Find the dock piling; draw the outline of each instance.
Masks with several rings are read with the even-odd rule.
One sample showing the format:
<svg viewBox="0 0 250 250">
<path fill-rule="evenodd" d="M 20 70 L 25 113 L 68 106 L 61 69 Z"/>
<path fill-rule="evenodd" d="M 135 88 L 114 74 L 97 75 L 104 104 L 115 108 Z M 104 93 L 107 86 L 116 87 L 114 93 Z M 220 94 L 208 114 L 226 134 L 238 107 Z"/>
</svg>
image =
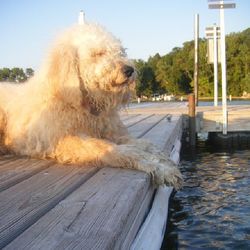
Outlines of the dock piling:
<svg viewBox="0 0 250 250">
<path fill-rule="evenodd" d="M 195 100 L 195 96 L 194 94 L 190 94 L 188 97 L 189 105 L 189 141 L 191 146 L 195 146 L 196 142 L 196 117 L 195 119 L 196 114 L 194 113 L 196 113 L 195 109 L 196 105 Z"/>
</svg>

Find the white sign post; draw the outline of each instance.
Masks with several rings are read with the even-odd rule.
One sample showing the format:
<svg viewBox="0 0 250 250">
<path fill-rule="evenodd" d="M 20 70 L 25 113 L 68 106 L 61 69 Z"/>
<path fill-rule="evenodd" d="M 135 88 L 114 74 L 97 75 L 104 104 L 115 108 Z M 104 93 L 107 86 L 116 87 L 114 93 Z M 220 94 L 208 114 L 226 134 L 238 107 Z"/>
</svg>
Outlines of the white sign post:
<svg viewBox="0 0 250 250">
<path fill-rule="evenodd" d="M 212 0 L 207 0 L 210 2 L 209 4 L 209 8 L 212 9 L 220 9 L 220 19 L 221 39 L 221 60 L 222 80 L 222 114 L 223 118 L 222 125 L 223 130 L 222 131 L 223 134 L 227 134 L 228 121 L 227 118 L 227 88 L 226 69 L 226 55 L 225 36 L 225 29 L 224 12 L 224 8 L 235 8 L 236 5 L 233 3 L 224 3 L 224 0 L 220 1 Z M 214 3 L 210 3 L 212 2 L 216 2 Z"/>
<path fill-rule="evenodd" d="M 218 106 L 218 62 L 221 62 L 220 57 L 218 57 L 218 47 L 220 36 L 220 27 L 219 27 L 214 24 L 214 26 L 206 28 L 206 36 L 208 40 L 208 63 L 213 63 L 214 65 L 214 106 Z"/>
<path fill-rule="evenodd" d="M 225 35 L 225 31 L 224 12 L 224 8 L 220 8 L 220 18 L 221 36 L 221 62 L 222 80 L 222 100 L 223 118 L 223 134 L 227 134 L 227 92 L 227 87 L 226 68 L 226 58 Z M 224 1 L 219 1 L 223 4 Z"/>
<path fill-rule="evenodd" d="M 218 106 L 218 61 L 217 44 L 217 30 L 216 25 L 214 25 L 213 30 L 214 34 L 213 38 L 214 44 L 214 106 Z"/>
</svg>

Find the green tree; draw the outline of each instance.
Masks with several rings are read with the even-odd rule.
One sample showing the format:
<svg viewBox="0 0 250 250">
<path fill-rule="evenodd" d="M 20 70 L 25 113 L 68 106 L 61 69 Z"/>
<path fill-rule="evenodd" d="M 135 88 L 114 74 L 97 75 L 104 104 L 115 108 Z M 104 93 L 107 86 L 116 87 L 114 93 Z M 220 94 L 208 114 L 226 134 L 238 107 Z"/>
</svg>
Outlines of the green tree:
<svg viewBox="0 0 250 250">
<path fill-rule="evenodd" d="M 182 94 L 189 93 L 193 89 L 194 51 L 194 41 L 184 42 L 182 47 L 176 47 L 169 53 L 163 56 L 157 54 L 149 58 L 147 62 L 144 62 L 144 66 L 150 67 L 147 70 L 143 67 L 143 72 L 147 71 L 151 69 L 150 75 L 155 77 L 155 79 L 148 80 L 144 86 L 147 89 L 151 89 L 152 92 L 158 91 L 176 94 Z M 250 68 L 250 28 L 244 31 L 230 34 L 226 36 L 227 58 L 227 78 L 228 94 L 235 96 L 241 96 L 244 91 L 249 92 L 250 86 L 249 76 Z M 213 65 L 207 63 L 207 39 L 199 39 L 199 95 L 204 97 L 213 96 L 213 83 L 214 79 Z M 219 64 L 218 70 L 219 96 L 221 95 L 221 68 Z"/>
<path fill-rule="evenodd" d="M 31 68 L 27 68 L 24 73 L 24 70 L 21 68 L 15 67 L 11 69 L 7 68 L 4 68 L 0 69 L 0 81 L 18 82 L 22 82 L 26 81 L 26 80 L 34 75 L 34 70 Z"/>
<path fill-rule="evenodd" d="M 134 62 L 137 70 L 136 90 L 136 92 L 137 96 L 141 96 L 143 95 L 149 97 L 156 91 L 159 89 L 155 87 L 157 85 L 156 82 L 154 70 L 150 67 L 148 63 L 143 61 L 144 60 L 138 60 Z"/>
<path fill-rule="evenodd" d="M 8 68 L 2 68 L 4 69 L 0 69 L 0 81 L 8 81 L 9 79 L 11 70 Z"/>
<path fill-rule="evenodd" d="M 28 79 L 27 78 L 27 77 L 24 72 L 22 68 L 20 68 L 14 67 L 16 68 L 12 68 L 10 73 L 9 80 L 15 82 L 23 82 Z"/>
<path fill-rule="evenodd" d="M 245 31 L 237 33 L 232 33 L 228 35 L 226 40 L 227 50 L 227 71 L 228 93 L 238 96 L 240 95 L 249 88 L 248 86 L 250 83 L 247 76 L 250 70 L 250 29 L 246 29 Z"/>
<path fill-rule="evenodd" d="M 27 78 L 29 78 L 33 76 L 34 74 L 34 70 L 31 68 L 26 68 L 25 73 Z"/>
<path fill-rule="evenodd" d="M 187 63 L 186 62 L 184 52 L 182 55 L 181 51 L 182 52 L 181 48 L 174 48 L 171 53 L 168 54 L 164 56 L 158 61 L 156 71 L 156 78 L 160 83 L 161 87 L 165 90 L 165 92 L 173 94 L 180 94 L 187 93 L 190 89 L 190 83 L 192 79 L 190 77 L 191 73 Z"/>
</svg>

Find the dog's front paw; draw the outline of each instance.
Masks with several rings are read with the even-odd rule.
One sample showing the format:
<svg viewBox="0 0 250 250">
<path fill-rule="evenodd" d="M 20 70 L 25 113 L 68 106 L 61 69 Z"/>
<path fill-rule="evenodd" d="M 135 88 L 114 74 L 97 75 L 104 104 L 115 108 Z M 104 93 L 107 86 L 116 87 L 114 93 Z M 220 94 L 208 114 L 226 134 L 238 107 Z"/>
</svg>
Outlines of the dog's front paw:
<svg viewBox="0 0 250 250">
<path fill-rule="evenodd" d="M 171 163 L 167 164 L 166 163 L 164 164 L 158 163 L 154 168 L 154 169 L 151 173 L 153 181 L 154 184 L 157 185 L 157 186 L 166 184 L 167 185 L 172 186 L 177 190 L 178 190 L 182 187 L 183 179 L 182 181 L 182 176 L 178 168 L 172 164 Z"/>
<path fill-rule="evenodd" d="M 111 166 L 121 167 L 125 167 L 135 169 L 149 173 L 152 177 L 153 183 L 157 186 L 166 184 L 167 185 L 172 186 L 177 190 L 181 188 L 182 184 L 182 179 L 181 174 L 177 166 L 174 165 L 164 154 L 157 150 L 150 153 L 132 144 L 128 144 L 124 145 L 119 145 L 105 157 L 105 161 Z"/>
<path fill-rule="evenodd" d="M 178 190 L 182 187 L 183 179 L 182 181 L 182 176 L 177 166 L 176 166 L 169 160 L 160 161 L 156 161 L 156 159 L 154 159 L 150 161 L 146 161 L 144 160 L 139 162 L 139 166 L 138 167 L 139 169 L 148 173 L 152 176 L 152 181 L 155 186 L 165 185 L 172 186 L 177 190 Z"/>
</svg>

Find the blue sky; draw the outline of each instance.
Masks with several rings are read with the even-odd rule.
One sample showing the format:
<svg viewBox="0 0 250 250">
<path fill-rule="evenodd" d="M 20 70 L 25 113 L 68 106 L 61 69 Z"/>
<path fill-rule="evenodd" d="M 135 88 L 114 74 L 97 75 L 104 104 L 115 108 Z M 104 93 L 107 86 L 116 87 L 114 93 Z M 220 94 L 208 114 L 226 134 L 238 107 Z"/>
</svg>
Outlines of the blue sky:
<svg viewBox="0 0 250 250">
<path fill-rule="evenodd" d="M 205 37 L 204 31 L 206 27 L 219 22 L 219 10 L 209 10 L 207 0 L 127 0 L 120 1 L 118 0 L 0 0 L 0 68 L 5 67 L 12 67 L 16 66 L 25 68 L 30 67 L 37 69 L 41 63 L 57 33 L 77 22 L 79 10 L 84 10 L 87 22 L 100 23 L 121 40 L 130 58 L 147 60 L 150 55 L 154 55 L 158 52 L 163 55 L 169 52 L 175 47 L 181 47 L 183 42 L 193 39 L 193 29 L 194 16 L 197 12 L 200 16 L 200 37 Z M 226 33 L 242 31 L 250 26 L 250 0 L 235 0 L 236 5 L 236 9 L 229 9 L 225 11 Z"/>
</svg>

